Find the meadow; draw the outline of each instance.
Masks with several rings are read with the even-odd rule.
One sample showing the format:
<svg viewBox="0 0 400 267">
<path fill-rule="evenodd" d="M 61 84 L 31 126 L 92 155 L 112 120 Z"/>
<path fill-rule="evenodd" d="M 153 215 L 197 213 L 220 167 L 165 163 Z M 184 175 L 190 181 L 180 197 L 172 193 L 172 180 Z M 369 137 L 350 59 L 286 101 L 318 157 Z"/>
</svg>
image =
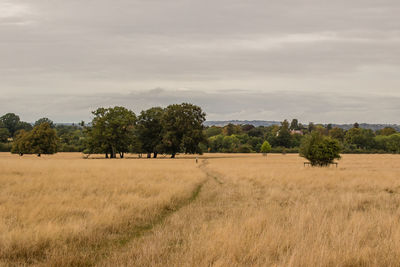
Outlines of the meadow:
<svg viewBox="0 0 400 267">
<path fill-rule="evenodd" d="M 62 153 L 52 156 L 18 156 L 5 153 L 0 155 L 0 265 L 75 266 L 310 266 L 400 266 L 400 155 L 344 155 L 338 167 L 321 168 L 303 167 L 304 160 L 297 155 L 271 154 L 265 157 L 260 154 L 208 154 L 200 156 L 197 165 L 194 156 L 178 155 L 177 159 L 139 159 L 133 154 L 124 159 L 105 160 L 101 158 L 83 159 L 79 153 Z"/>
</svg>

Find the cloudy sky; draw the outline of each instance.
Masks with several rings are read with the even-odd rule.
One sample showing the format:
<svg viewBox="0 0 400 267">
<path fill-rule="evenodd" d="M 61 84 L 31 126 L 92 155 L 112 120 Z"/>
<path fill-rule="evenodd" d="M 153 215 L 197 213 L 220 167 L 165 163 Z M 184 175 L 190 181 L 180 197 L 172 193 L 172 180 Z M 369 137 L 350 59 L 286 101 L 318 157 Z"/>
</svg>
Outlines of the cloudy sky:
<svg viewBox="0 0 400 267">
<path fill-rule="evenodd" d="M 188 101 L 202 106 L 210 120 L 243 119 L 279 120 L 297 118 L 301 121 L 348 123 L 356 122 L 387 123 L 400 123 L 400 0 L 338 0 L 332 1 L 314 0 L 81 0 L 0 0 L 0 114 L 15 112 L 28 122 L 44 116 L 59 122 L 73 122 L 90 119 L 90 111 L 100 106 L 123 105 L 137 112 L 148 107 Z"/>
</svg>

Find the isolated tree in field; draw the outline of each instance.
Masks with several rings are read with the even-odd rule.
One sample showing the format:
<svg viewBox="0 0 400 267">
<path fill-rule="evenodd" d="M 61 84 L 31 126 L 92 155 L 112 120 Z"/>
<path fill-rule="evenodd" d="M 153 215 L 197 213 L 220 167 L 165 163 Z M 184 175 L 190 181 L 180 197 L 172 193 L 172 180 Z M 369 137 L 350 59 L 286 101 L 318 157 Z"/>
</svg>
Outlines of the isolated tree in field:
<svg viewBox="0 0 400 267">
<path fill-rule="evenodd" d="M 42 123 L 42 124 L 35 126 L 32 131 L 28 132 L 21 130 L 13 144 L 12 151 L 14 153 L 19 153 L 20 155 L 27 154 L 36 154 L 39 156 L 42 154 L 53 154 L 57 152 L 57 146 L 58 140 L 56 132 L 54 129 L 52 129 L 48 123 Z"/>
<path fill-rule="evenodd" d="M 162 117 L 163 135 L 162 147 L 165 152 L 170 154 L 173 159 L 178 152 L 191 153 L 202 153 L 198 143 L 207 141 L 203 131 L 204 129 L 203 123 L 204 123 L 206 114 L 202 110 L 201 108 L 195 105 L 187 103 L 169 105 L 165 110 Z"/>
<path fill-rule="evenodd" d="M 271 146 L 268 141 L 264 141 L 261 147 L 261 148 L 260 152 L 264 154 L 265 155 L 271 151 Z"/>
<path fill-rule="evenodd" d="M 92 127 L 86 130 L 87 139 L 86 142 L 86 153 L 105 153 L 107 159 L 109 154 L 111 158 L 116 158 L 118 152 L 123 159 L 125 153 L 129 151 L 129 147 L 134 137 L 134 128 L 136 120 L 136 115 L 131 111 L 123 107 L 117 106 L 113 108 L 99 108 L 91 114 L 95 116 L 92 121 Z"/>
<path fill-rule="evenodd" d="M 300 156 L 301 156 L 309 160 L 312 166 L 327 166 L 332 163 L 333 163 L 335 159 L 341 159 L 340 153 L 341 149 L 338 141 L 329 137 L 324 136 L 319 131 L 315 131 L 303 138 L 300 148 Z"/>
<path fill-rule="evenodd" d="M 52 120 L 49 119 L 44 117 L 45 118 L 41 118 L 34 123 L 34 127 L 35 126 L 39 125 L 43 123 L 48 123 L 52 129 L 53 128 L 55 127 L 55 126 Z"/>
<path fill-rule="evenodd" d="M 151 157 L 151 153 L 153 153 L 155 159 L 159 152 L 160 146 L 162 142 L 162 132 L 163 128 L 162 121 L 162 117 L 165 110 L 159 107 L 154 107 L 147 110 L 141 112 L 139 116 L 137 121 L 136 130 L 137 136 L 141 144 L 141 147 L 144 153 L 147 153 L 149 159 Z"/>
</svg>

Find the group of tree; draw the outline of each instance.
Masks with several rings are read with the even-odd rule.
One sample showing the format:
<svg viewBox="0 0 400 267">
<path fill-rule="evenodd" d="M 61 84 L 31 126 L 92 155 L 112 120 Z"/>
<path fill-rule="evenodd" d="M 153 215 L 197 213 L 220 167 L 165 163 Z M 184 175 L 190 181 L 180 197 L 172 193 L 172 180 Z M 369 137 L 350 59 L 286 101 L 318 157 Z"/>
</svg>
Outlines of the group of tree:
<svg viewBox="0 0 400 267">
<path fill-rule="evenodd" d="M 387 127 L 376 131 L 360 128 L 356 122 L 351 129 L 347 130 L 329 125 L 323 125 L 310 123 L 306 126 L 294 119 L 290 122 L 285 120 L 279 125 L 275 125 L 266 127 L 262 126 L 255 127 L 252 125 L 239 125 L 229 124 L 223 127 L 211 126 L 204 130 L 208 139 L 207 152 L 222 152 L 226 153 L 239 152 L 243 153 L 248 152 L 261 152 L 261 146 L 266 140 L 271 146 L 271 152 L 293 152 L 298 153 L 303 139 L 315 131 L 326 137 L 330 137 L 338 142 L 342 148 L 344 153 L 400 153 L 400 133 L 393 128 Z"/>
<path fill-rule="evenodd" d="M 239 125 L 231 124 L 221 127 L 216 126 L 204 127 L 205 115 L 201 108 L 191 104 L 184 103 L 171 105 L 165 108 L 155 107 L 142 111 L 137 115 L 132 111 L 122 107 L 100 108 L 93 112 L 93 121 L 86 126 L 83 122 L 71 125 L 55 124 L 48 118 L 42 118 L 31 124 L 20 120 L 18 116 L 12 113 L 6 114 L 0 118 L 0 151 L 12 151 L 16 153 L 49 154 L 58 152 L 83 152 L 89 154 L 103 153 L 108 158 L 123 157 L 125 153 L 137 153 L 155 157 L 159 154 L 168 154 L 174 157 L 178 153 L 200 153 L 204 152 L 243 153 L 266 153 L 271 152 L 302 153 L 302 143 L 306 142 L 315 131 L 321 136 L 320 140 L 328 138 L 338 143 L 344 153 L 400 153 L 400 133 L 393 128 L 388 127 L 375 131 L 363 128 L 357 123 L 347 130 L 329 125 L 313 124 L 303 125 L 294 118 L 291 122 L 285 120 L 279 125 L 255 127 L 249 124 Z M 38 145 L 45 141 L 47 145 Z"/>
<path fill-rule="evenodd" d="M 118 153 L 122 159 L 125 153 L 129 152 L 142 154 L 145 153 L 150 158 L 152 153 L 155 159 L 159 153 L 169 154 L 173 159 L 177 153 L 201 153 L 200 143 L 206 142 L 206 138 L 204 134 L 204 129 L 205 113 L 198 106 L 186 103 L 169 105 L 167 108 L 154 107 L 141 112 L 137 117 L 134 112 L 123 107 L 105 108 L 100 108 L 93 112 L 94 117 L 90 127 L 85 128 L 86 137 L 85 141 L 86 145 L 85 153 L 89 154 L 98 153 L 104 153 L 106 157 L 115 158 Z"/>
</svg>

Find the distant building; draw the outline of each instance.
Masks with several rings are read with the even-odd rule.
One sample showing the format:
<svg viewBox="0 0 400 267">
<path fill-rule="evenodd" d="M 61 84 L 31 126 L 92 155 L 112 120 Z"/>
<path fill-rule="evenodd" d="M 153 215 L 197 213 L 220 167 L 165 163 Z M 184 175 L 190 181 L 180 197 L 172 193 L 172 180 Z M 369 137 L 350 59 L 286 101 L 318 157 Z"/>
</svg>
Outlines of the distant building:
<svg viewBox="0 0 400 267">
<path fill-rule="evenodd" d="M 295 134 L 303 135 L 303 132 L 300 130 L 291 130 L 290 132 L 292 135 Z"/>
</svg>

